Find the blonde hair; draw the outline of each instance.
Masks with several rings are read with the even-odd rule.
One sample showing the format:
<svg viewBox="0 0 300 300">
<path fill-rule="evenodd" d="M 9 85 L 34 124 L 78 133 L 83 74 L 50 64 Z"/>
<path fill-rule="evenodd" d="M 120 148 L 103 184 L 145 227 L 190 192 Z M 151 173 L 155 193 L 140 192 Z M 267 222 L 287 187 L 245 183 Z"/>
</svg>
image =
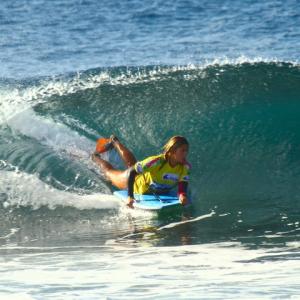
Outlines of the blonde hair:
<svg viewBox="0 0 300 300">
<path fill-rule="evenodd" d="M 189 145 L 189 144 L 186 138 L 182 136 L 172 136 L 168 141 L 163 147 L 163 153 L 165 157 L 166 160 L 168 160 L 171 153 L 175 151 L 180 147 L 183 145 Z"/>
</svg>

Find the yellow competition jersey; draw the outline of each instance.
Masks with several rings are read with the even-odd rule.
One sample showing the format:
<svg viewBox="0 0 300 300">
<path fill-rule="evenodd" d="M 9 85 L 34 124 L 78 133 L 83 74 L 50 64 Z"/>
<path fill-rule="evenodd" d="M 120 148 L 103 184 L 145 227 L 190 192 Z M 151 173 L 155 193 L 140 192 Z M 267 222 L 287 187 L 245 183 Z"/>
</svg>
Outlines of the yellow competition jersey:
<svg viewBox="0 0 300 300">
<path fill-rule="evenodd" d="M 140 194 L 144 194 L 153 192 L 158 193 L 167 193 L 176 186 L 177 186 L 179 181 L 189 181 L 189 175 L 190 165 L 187 163 L 183 165 L 179 164 L 172 168 L 169 163 L 164 159 L 164 154 L 160 154 L 160 155 L 148 157 L 142 161 L 136 163 L 134 167 L 138 174 L 135 179 L 134 186 L 134 193 Z"/>
</svg>

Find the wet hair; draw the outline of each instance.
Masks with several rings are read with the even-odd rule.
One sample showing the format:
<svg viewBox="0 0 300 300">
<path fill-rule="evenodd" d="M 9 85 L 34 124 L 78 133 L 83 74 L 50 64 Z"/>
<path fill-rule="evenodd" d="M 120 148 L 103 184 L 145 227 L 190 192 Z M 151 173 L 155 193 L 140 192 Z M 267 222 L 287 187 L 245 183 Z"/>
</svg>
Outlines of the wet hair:
<svg viewBox="0 0 300 300">
<path fill-rule="evenodd" d="M 180 147 L 183 145 L 187 145 L 188 146 L 189 144 L 186 138 L 182 136 L 173 136 L 173 137 L 169 139 L 167 143 L 163 146 L 163 153 L 165 157 L 165 158 L 167 161 L 171 153 L 175 151 Z"/>
</svg>

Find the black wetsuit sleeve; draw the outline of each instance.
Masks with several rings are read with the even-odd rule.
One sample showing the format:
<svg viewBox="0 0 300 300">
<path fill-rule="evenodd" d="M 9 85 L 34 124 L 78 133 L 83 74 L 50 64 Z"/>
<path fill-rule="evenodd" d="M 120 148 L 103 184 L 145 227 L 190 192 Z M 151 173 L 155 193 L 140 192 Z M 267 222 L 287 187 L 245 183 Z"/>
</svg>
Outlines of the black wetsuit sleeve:
<svg viewBox="0 0 300 300">
<path fill-rule="evenodd" d="M 129 172 L 128 181 L 128 197 L 129 197 L 133 198 L 134 196 L 134 184 L 135 178 L 137 174 L 136 170 L 132 167 Z"/>
</svg>

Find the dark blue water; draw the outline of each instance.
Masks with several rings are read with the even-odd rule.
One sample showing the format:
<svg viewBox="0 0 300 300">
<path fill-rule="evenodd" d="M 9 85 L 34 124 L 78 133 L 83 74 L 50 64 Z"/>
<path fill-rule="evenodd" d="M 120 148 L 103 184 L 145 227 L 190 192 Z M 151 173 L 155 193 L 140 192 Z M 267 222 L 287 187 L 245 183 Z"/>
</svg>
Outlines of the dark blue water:
<svg viewBox="0 0 300 300">
<path fill-rule="evenodd" d="M 300 1 L 155 1 L 147 3 L 140 1 L 1 1 L 0 6 L 0 261 L 1 270 L 0 299 L 109 299 L 233 299 L 237 294 L 244 299 L 292 298 L 299 295 L 299 282 L 300 148 L 300 72 L 298 51 L 300 44 Z M 170 136 L 177 134 L 186 136 L 190 143 L 189 160 L 193 166 L 189 191 L 194 204 L 189 208 L 157 214 L 127 210 L 111 195 L 113 189 L 90 159 L 97 137 L 115 134 L 141 159 L 158 153 Z M 111 152 L 104 157 L 118 167 L 122 166 L 115 152 Z"/>
<path fill-rule="evenodd" d="M 135 66 L 168 64 L 173 65 L 195 63 L 201 63 L 206 60 L 212 61 L 216 59 L 245 57 L 297 61 L 300 37 L 299 25 L 300 21 L 299 4 L 298 0 L 277 1 L 150 1 L 82 1 L 30 1 L 22 0 L 13 2 L 5 0 L 0 3 L 0 27 L 1 33 L 0 46 L 1 78 L 26 78 L 32 76 L 59 74 L 99 67 L 136 65 Z"/>
</svg>

